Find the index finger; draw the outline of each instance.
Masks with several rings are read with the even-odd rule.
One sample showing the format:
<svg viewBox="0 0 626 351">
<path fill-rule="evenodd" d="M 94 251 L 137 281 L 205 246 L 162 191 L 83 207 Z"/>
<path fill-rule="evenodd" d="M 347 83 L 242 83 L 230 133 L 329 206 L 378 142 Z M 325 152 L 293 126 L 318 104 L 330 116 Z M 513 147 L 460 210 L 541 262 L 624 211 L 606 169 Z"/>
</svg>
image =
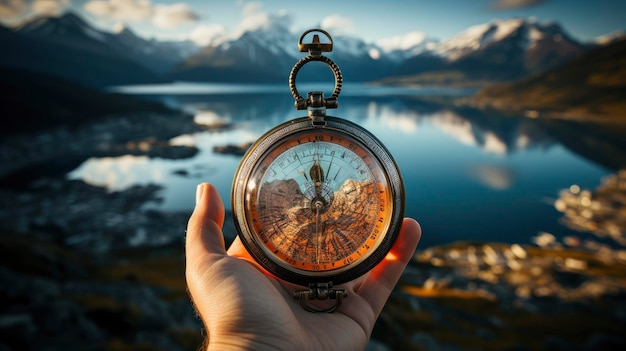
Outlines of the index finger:
<svg viewBox="0 0 626 351">
<path fill-rule="evenodd" d="M 384 306 L 393 289 L 400 278 L 409 261 L 411 260 L 421 237 L 421 228 L 416 220 L 409 218 L 404 218 L 402 226 L 399 235 L 391 249 L 384 259 L 373 269 L 369 273 L 357 291 L 372 307 L 373 311 L 378 315 Z"/>
</svg>

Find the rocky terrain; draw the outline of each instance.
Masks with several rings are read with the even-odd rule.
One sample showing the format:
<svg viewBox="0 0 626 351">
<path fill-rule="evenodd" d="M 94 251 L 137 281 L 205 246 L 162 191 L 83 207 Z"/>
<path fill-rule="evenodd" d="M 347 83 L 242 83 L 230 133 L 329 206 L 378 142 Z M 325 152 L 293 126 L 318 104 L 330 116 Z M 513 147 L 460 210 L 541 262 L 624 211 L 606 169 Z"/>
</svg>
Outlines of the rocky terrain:
<svg viewBox="0 0 626 351">
<path fill-rule="evenodd" d="M 187 297 L 184 279 L 184 231 L 189 213 L 170 213 L 142 209 L 144 202 L 158 201 L 157 186 L 135 187 L 122 192 L 113 192 L 74 180 L 66 180 L 62 168 L 49 172 L 55 160 L 80 156 L 130 153 L 172 158 L 189 157 L 194 151 L 168 146 L 167 140 L 174 135 L 197 131 L 199 127 L 189 118 L 176 116 L 179 123 L 169 124 L 167 115 L 147 114 L 140 118 L 121 118 L 98 122 L 73 130 L 61 128 L 20 138 L 6 138 L 2 143 L 3 186 L 0 190 L 0 261 L 0 350 L 62 350 L 195 350 L 202 340 L 201 328 Z M 587 231 L 610 234 L 614 240 L 583 241 L 572 236 L 560 242 L 548 233 L 537 236 L 534 245 L 461 242 L 441 247 L 419 249 L 376 326 L 369 350 L 487 350 L 494 349 L 538 350 L 542 349 L 571 350 L 622 349 L 626 344 L 622 331 L 626 321 L 626 252 L 620 244 L 626 235 L 623 225 L 626 191 L 626 174 L 622 171 L 595 189 L 565 189 L 555 207 L 564 213 L 565 224 L 582 226 Z M 234 233 L 229 217 L 225 233 Z"/>
<path fill-rule="evenodd" d="M 33 118 L 54 118 L 54 127 L 30 129 L 5 135 L 0 142 L 0 343 L 0 350 L 195 350 L 202 340 L 201 325 L 189 303 L 184 280 L 184 233 L 189 213 L 151 210 L 142 205 L 160 200 L 158 185 L 137 186 L 118 193 L 66 177 L 66 173 L 88 158 L 129 154 L 166 158 L 184 158 L 196 155 L 196 148 L 170 145 L 169 140 L 177 135 L 199 132 L 208 127 L 196 124 L 191 116 L 149 104 L 130 102 L 133 108 L 118 107 L 96 117 L 72 102 L 80 90 L 75 90 L 64 99 L 43 101 L 33 112 Z M 595 189 L 564 189 L 554 207 L 563 213 L 564 225 L 598 235 L 598 241 L 571 237 L 559 241 L 547 232 L 536 237 L 535 245 L 461 242 L 446 246 L 419 249 L 376 325 L 369 350 L 491 350 L 502 349 L 529 350 L 622 350 L 626 344 L 622 329 L 626 323 L 626 256 L 625 243 L 626 174 L 622 170 Z M 226 146 L 215 151 L 241 154 L 247 146 Z M 227 244 L 235 233 L 231 217 L 226 219 Z M 112 106 L 109 97 L 90 95 L 98 102 Z M 45 94 L 49 87 L 36 90 L 29 86 L 26 94 Z M 55 106 L 64 107 L 63 100 L 75 108 L 45 112 Z M 83 119 L 77 124 L 63 122 L 67 117 Z"/>
<path fill-rule="evenodd" d="M 200 325 L 189 303 L 184 282 L 184 230 L 189 213 L 143 212 L 139 208 L 156 190 L 149 187 L 131 189 L 123 193 L 111 194 L 85 184 L 58 180 L 48 182 L 45 190 L 3 192 L 3 199 L 22 200 L 14 204 L 3 203 L 3 227 L 0 242 L 2 301 L 0 317 L 0 333 L 4 346 L 10 350 L 48 349 L 139 350 L 194 350 L 201 340 Z M 375 329 L 371 350 L 430 350 L 435 349 L 468 350 L 510 349 L 605 350 L 618 349 L 626 345 L 622 333 L 626 318 L 626 250 L 592 241 L 582 242 L 573 237 L 559 242 L 547 232 L 535 238 L 536 245 L 461 242 L 445 246 L 419 250 L 385 309 Z M 46 202 L 46 206 L 26 202 L 28 196 Z M 590 207 L 597 207 L 596 193 L 589 193 Z M 20 226 L 7 228 L 9 218 Z M 146 237 L 142 239 L 137 228 L 143 228 Z M 88 236 L 85 222 L 91 222 Z"/>
<path fill-rule="evenodd" d="M 184 233 L 189 213 L 170 213 L 141 209 L 144 203 L 158 201 L 158 186 L 137 186 L 122 192 L 114 192 L 79 181 L 65 179 L 65 173 L 88 157 L 130 154 L 167 158 L 184 158 L 196 155 L 196 148 L 169 145 L 168 140 L 174 136 L 205 130 L 193 122 L 193 117 L 174 113 L 148 111 L 97 121 L 73 128 L 61 127 L 33 133 L 24 133 L 5 138 L 0 145 L 0 223 L 0 297 L 0 350 L 69 350 L 193 350 L 201 343 L 200 325 L 189 302 L 184 281 Z"/>
</svg>

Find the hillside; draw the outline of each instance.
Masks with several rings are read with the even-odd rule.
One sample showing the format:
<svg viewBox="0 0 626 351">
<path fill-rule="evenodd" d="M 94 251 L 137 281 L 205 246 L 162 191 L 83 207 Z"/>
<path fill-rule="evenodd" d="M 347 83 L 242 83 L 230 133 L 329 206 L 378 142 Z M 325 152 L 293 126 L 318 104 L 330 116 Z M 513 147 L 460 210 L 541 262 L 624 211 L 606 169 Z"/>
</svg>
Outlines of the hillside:
<svg viewBox="0 0 626 351">
<path fill-rule="evenodd" d="M 507 113 L 524 114 L 530 117 L 549 117 L 566 119 L 622 122 L 626 123 L 626 40 L 622 40 L 594 50 L 557 69 L 512 83 L 507 83 L 490 86 L 478 92 L 470 101 L 471 106 Z"/>
<path fill-rule="evenodd" d="M 134 37 L 127 31 L 115 34 L 97 30 L 79 16 L 70 12 L 58 17 L 42 17 L 33 19 L 16 28 L 0 27 L 0 44 L 4 50 L 0 58 L 0 67 L 38 72 L 59 77 L 76 82 L 88 87 L 99 89 L 113 85 L 159 83 L 166 82 L 159 74 L 154 72 L 160 70 L 155 66 L 165 66 L 164 60 L 173 65 L 174 58 L 167 58 L 165 54 L 161 54 L 167 47 L 159 51 L 153 50 L 151 43 Z M 139 55 L 140 53 L 154 51 L 154 55 Z M 176 50 L 168 49 L 172 56 L 176 56 Z"/>
<path fill-rule="evenodd" d="M 10 135 L 16 133 L 25 133 L 38 131 L 63 125 L 68 126 L 75 126 L 101 119 L 117 114 L 126 113 L 131 114 L 137 111 L 166 111 L 167 108 L 159 104 L 120 94 L 109 94 L 87 88 L 79 84 L 57 77 L 13 69 L 0 68 L 0 100 L 0 114 L 3 125 L 0 135 Z"/>
</svg>

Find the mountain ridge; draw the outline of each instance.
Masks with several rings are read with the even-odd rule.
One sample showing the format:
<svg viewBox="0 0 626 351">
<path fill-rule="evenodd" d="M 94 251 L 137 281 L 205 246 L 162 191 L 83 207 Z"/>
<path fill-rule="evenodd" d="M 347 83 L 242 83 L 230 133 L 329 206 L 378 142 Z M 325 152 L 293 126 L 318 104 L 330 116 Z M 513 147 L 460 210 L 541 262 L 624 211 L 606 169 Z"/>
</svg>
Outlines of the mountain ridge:
<svg viewBox="0 0 626 351">
<path fill-rule="evenodd" d="M 279 23 L 244 32 L 238 37 L 212 46 L 198 47 L 190 42 L 170 42 L 143 39 L 127 28 L 114 33 L 96 29 L 75 13 L 68 12 L 61 16 L 35 18 L 13 30 L 0 31 L 0 40 L 11 53 L 0 58 L 0 65 L 58 75 L 90 86 L 101 87 L 116 85 L 168 82 L 178 80 L 208 82 L 284 82 L 296 61 L 306 54 L 297 52 L 298 36 Z M 542 23 L 529 19 L 512 18 L 476 25 L 441 43 L 431 38 L 413 35 L 409 45 L 387 49 L 354 36 L 342 35 L 333 36 L 334 51 L 326 54 L 339 65 L 346 81 L 375 82 L 379 84 L 459 85 L 480 86 L 490 83 L 514 80 L 561 65 L 593 47 L 574 39 L 556 22 Z M 308 65 L 297 78 L 305 80 L 318 80 L 322 77 L 332 76 L 326 67 L 309 69 Z"/>
<path fill-rule="evenodd" d="M 524 113 L 531 117 L 539 116 L 572 119 L 594 119 L 598 121 L 626 122 L 626 52 L 626 38 L 593 50 L 556 69 L 529 77 L 519 81 L 490 86 L 478 92 L 469 102 L 472 106 L 510 113 Z"/>
<path fill-rule="evenodd" d="M 529 19 L 510 19 L 506 20 L 497 20 L 471 27 L 454 37 L 439 44 L 430 50 L 410 58 L 397 68 L 392 77 L 387 78 L 380 83 L 387 84 L 430 84 L 483 85 L 487 83 L 513 80 L 551 69 L 567 62 L 588 50 L 587 46 L 572 38 L 556 23 L 542 23 Z"/>
</svg>

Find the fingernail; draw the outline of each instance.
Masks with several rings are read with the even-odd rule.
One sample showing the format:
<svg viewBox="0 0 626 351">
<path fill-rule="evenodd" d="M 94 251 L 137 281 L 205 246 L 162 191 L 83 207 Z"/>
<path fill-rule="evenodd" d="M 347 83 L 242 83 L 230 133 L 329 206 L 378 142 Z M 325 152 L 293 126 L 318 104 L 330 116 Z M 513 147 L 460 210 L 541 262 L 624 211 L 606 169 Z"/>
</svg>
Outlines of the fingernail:
<svg viewBox="0 0 626 351">
<path fill-rule="evenodd" d="M 196 190 L 196 206 L 201 202 L 205 187 L 205 185 L 203 184 L 198 184 Z"/>
</svg>

